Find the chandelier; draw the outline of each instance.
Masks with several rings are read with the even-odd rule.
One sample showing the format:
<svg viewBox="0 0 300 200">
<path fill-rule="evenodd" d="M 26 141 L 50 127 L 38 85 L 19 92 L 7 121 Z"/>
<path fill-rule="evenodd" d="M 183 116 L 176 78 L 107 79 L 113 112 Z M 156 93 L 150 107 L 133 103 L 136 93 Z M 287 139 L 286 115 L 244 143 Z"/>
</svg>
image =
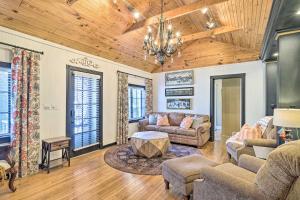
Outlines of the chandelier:
<svg viewBox="0 0 300 200">
<path fill-rule="evenodd" d="M 183 42 L 181 38 L 180 32 L 176 32 L 176 34 L 174 34 L 172 25 L 170 21 L 169 20 L 166 24 L 164 17 L 163 16 L 163 8 L 164 4 L 163 0 L 161 0 L 161 16 L 160 16 L 158 28 L 157 35 L 154 39 L 152 29 L 149 25 L 147 34 L 144 39 L 144 44 L 143 48 L 145 52 L 145 59 L 146 61 L 148 55 L 153 56 L 155 56 L 155 63 L 157 64 L 158 62 L 163 66 L 165 62 L 167 57 L 171 57 L 171 62 L 173 62 L 173 54 L 175 54 L 178 50 L 178 57 L 182 56 L 181 55 L 180 48 L 182 46 Z"/>
</svg>

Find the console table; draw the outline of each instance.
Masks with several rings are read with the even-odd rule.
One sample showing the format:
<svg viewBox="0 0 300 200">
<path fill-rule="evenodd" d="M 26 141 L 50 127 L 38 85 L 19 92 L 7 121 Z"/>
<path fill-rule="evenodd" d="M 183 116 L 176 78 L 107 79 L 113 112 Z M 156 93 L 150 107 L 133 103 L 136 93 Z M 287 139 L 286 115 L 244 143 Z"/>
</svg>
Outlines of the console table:
<svg viewBox="0 0 300 200">
<path fill-rule="evenodd" d="M 68 166 L 70 166 L 70 144 L 71 138 L 67 137 L 58 137 L 54 138 L 51 138 L 43 140 L 42 141 L 42 158 L 41 167 L 42 169 L 46 168 L 48 173 L 50 173 L 50 168 L 51 168 L 64 165 L 64 163 L 68 162 Z M 50 152 L 57 151 L 60 150 L 62 151 L 62 158 L 51 160 L 50 156 Z"/>
</svg>

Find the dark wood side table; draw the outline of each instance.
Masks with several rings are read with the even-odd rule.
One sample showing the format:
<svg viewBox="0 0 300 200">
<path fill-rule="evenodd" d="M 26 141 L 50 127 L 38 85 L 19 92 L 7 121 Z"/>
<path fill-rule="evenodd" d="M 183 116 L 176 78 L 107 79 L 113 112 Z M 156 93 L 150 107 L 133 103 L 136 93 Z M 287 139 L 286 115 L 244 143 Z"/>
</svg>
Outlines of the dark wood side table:
<svg viewBox="0 0 300 200">
<path fill-rule="evenodd" d="M 70 166 L 70 144 L 71 138 L 67 137 L 58 137 L 54 138 L 51 138 L 42 140 L 42 157 L 41 168 L 43 169 L 47 169 L 48 174 L 49 173 L 51 168 L 64 165 L 64 163 L 68 162 L 68 166 Z M 50 152 L 57 151 L 60 150 L 62 151 L 62 158 L 51 160 L 50 156 Z"/>
</svg>

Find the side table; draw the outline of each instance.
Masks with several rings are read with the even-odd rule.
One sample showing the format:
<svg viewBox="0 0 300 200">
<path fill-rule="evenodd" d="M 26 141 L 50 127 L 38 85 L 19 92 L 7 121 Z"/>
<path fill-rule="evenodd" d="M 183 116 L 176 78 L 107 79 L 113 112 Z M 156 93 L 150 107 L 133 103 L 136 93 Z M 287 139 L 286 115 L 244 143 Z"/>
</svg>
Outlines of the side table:
<svg viewBox="0 0 300 200">
<path fill-rule="evenodd" d="M 42 140 L 42 158 L 41 167 L 42 169 L 46 168 L 47 169 L 47 173 L 50 173 L 50 168 L 51 168 L 64 165 L 64 163 L 68 162 L 68 166 L 70 166 L 70 144 L 71 138 L 67 137 L 57 137 L 55 138 L 51 138 Z M 57 151 L 60 150 L 62 151 L 62 158 L 51 160 L 50 156 L 50 152 Z"/>
</svg>

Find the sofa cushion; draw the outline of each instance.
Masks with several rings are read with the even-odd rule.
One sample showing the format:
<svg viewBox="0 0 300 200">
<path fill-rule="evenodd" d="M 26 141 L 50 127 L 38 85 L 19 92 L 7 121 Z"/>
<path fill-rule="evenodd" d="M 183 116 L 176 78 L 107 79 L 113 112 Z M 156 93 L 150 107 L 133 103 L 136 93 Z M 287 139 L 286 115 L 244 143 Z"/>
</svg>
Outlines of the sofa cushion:
<svg viewBox="0 0 300 200">
<path fill-rule="evenodd" d="M 163 162 L 162 167 L 162 173 L 165 179 L 169 180 L 174 180 L 175 182 L 177 181 L 183 183 L 187 183 L 191 182 L 200 177 L 200 172 L 203 167 L 214 166 L 218 164 L 200 155 L 189 155 L 191 156 L 187 156 L 179 158 L 171 159 Z"/>
<path fill-rule="evenodd" d="M 170 126 L 169 121 L 167 115 L 161 115 L 159 114 L 157 118 L 157 125 L 160 126 Z"/>
<path fill-rule="evenodd" d="M 184 119 L 185 115 L 184 113 L 170 113 L 168 117 L 169 117 L 169 122 L 171 126 L 180 126 L 181 121 Z"/>
<path fill-rule="evenodd" d="M 173 134 L 177 133 L 176 132 L 176 129 L 180 128 L 177 126 L 163 126 L 159 128 L 159 131 L 168 133 Z"/>
<path fill-rule="evenodd" d="M 256 174 L 243 168 L 237 166 L 231 163 L 224 163 L 226 164 L 219 165 L 214 168 L 218 170 L 219 170 L 225 173 L 227 173 L 234 176 L 242 179 L 250 183 L 255 183 L 255 180 Z"/>
<path fill-rule="evenodd" d="M 197 128 L 203 123 L 204 123 L 204 118 L 202 117 L 194 117 L 193 119 L 192 128 L 196 129 Z"/>
<path fill-rule="evenodd" d="M 160 126 L 154 125 L 147 125 L 143 128 L 147 131 L 159 131 Z"/>
<path fill-rule="evenodd" d="M 271 199 L 285 199 L 285 198 L 293 184 L 300 175 L 300 140 L 296 140 L 296 141 L 285 144 L 280 146 L 270 153 L 265 164 L 260 169 L 257 174 L 256 179 L 256 183 L 259 189 L 267 196 Z"/>
<path fill-rule="evenodd" d="M 149 114 L 149 118 L 148 116 L 149 120 L 149 124 L 152 125 L 156 125 L 157 123 L 157 114 Z"/>
<path fill-rule="evenodd" d="M 193 118 L 189 116 L 188 116 L 184 118 L 180 124 L 180 127 L 186 129 L 192 128 L 191 127 L 193 122 Z"/>
<path fill-rule="evenodd" d="M 196 136 L 196 130 L 191 128 L 189 129 L 179 128 L 177 129 L 176 130 L 176 134 L 184 135 L 189 136 Z"/>
</svg>

